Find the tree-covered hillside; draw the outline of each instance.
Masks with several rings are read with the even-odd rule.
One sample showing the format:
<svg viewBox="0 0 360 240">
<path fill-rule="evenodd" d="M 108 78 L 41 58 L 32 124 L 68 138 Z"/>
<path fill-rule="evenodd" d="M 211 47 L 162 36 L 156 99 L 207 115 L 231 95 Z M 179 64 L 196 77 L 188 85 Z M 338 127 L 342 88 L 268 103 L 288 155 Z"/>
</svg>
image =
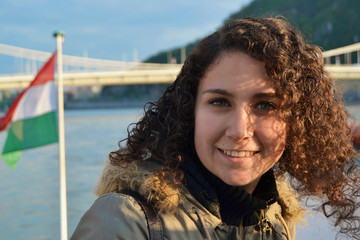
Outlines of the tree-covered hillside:
<svg viewBox="0 0 360 240">
<path fill-rule="evenodd" d="M 360 0 L 253 0 L 249 5 L 231 15 L 225 22 L 229 21 L 233 19 L 248 17 L 270 17 L 283 16 L 290 22 L 301 30 L 308 42 L 321 46 L 325 50 L 336 48 L 360 41 Z M 147 59 L 146 62 L 152 62 L 163 63 L 167 62 L 168 51 L 172 51 L 172 56 L 177 58 L 177 62 L 180 62 L 180 48 L 165 50 Z M 197 42 L 197 40 L 185 46 L 187 54 L 191 51 Z"/>
</svg>

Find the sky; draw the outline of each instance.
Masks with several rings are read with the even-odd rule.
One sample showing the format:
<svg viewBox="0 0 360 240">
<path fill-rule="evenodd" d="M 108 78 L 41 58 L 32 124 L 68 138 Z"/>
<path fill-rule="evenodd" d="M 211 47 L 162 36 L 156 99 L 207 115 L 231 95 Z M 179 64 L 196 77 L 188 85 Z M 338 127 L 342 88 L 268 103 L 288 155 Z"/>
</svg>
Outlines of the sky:
<svg viewBox="0 0 360 240">
<path fill-rule="evenodd" d="M 203 37 L 217 29 L 229 15 L 239 10 L 251 2 L 251 0 L 129 0 L 62 0 L 58 1 L 48 0 L 0 0 L 0 43 L 37 50 L 52 52 L 56 47 L 56 42 L 52 35 L 55 31 L 60 30 L 65 31 L 65 40 L 63 46 L 63 53 L 68 55 L 83 56 L 102 59 L 132 61 L 136 55 L 140 61 L 161 51 L 181 46 Z M 7 65 L 11 63 L 5 63 L 0 57 L 0 64 Z"/>
</svg>

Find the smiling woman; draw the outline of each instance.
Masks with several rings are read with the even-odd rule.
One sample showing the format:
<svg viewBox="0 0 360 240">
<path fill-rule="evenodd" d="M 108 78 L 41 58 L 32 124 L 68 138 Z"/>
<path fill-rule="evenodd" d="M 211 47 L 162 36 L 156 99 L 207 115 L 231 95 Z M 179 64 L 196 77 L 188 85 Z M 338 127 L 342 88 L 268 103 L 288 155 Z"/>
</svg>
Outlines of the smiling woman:
<svg viewBox="0 0 360 240">
<path fill-rule="evenodd" d="M 254 191 L 262 175 L 270 169 L 280 158 L 284 150 L 286 133 L 285 128 L 286 124 L 276 113 L 281 103 L 281 99 L 275 95 L 275 90 L 268 79 L 264 63 L 256 60 L 243 52 L 224 52 L 207 72 L 204 78 L 200 81 L 195 106 L 195 132 L 194 139 L 196 152 L 203 165 L 216 176 L 229 185 L 240 186 L 250 194 Z"/>
<path fill-rule="evenodd" d="M 120 144 L 119 150 L 111 152 L 96 191 L 99 198 L 84 215 L 71 239 L 281 239 L 295 239 L 295 225 L 302 220 L 304 209 L 299 205 L 298 197 L 315 197 L 320 204 L 314 208 L 321 209 L 325 216 L 334 220 L 341 233 L 360 240 L 358 208 L 360 187 L 358 171 L 359 165 L 352 146 L 347 114 L 335 89 L 333 79 L 325 72 L 320 49 L 305 43 L 298 31 L 284 20 L 271 18 L 247 18 L 233 21 L 199 42 L 185 62 L 176 80 L 157 102 L 146 105 L 144 116 L 129 130 L 125 145 Z"/>
</svg>

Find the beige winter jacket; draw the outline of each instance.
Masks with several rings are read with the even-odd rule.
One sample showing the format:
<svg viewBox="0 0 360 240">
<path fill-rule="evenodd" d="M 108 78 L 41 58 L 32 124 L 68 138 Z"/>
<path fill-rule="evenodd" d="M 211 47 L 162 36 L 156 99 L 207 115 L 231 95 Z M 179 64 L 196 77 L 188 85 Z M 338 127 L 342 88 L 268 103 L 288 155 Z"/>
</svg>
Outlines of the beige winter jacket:
<svg viewBox="0 0 360 240">
<path fill-rule="evenodd" d="M 236 227 L 223 224 L 220 219 L 213 215 L 205 208 L 189 193 L 185 187 L 177 188 L 162 183 L 151 173 L 161 165 L 143 162 L 129 164 L 126 169 L 113 166 L 107 163 L 96 192 L 100 196 L 83 216 L 70 240 L 81 239 L 101 239 L 105 240 L 116 239 L 132 239 L 136 240 L 149 239 L 149 235 L 145 215 L 137 201 L 132 197 L 118 192 L 125 188 L 130 188 L 137 191 L 148 199 L 159 212 L 164 234 L 164 239 L 184 239 L 188 240 L 197 239 L 236 239 L 243 240 L 278 239 L 291 240 L 295 239 L 295 223 L 302 220 L 304 210 L 300 206 L 294 194 L 284 182 L 278 182 L 278 189 L 280 197 L 279 202 L 271 205 L 264 211 L 262 221 L 257 225 L 245 227 Z M 206 233 L 201 235 L 201 230 Z"/>
</svg>

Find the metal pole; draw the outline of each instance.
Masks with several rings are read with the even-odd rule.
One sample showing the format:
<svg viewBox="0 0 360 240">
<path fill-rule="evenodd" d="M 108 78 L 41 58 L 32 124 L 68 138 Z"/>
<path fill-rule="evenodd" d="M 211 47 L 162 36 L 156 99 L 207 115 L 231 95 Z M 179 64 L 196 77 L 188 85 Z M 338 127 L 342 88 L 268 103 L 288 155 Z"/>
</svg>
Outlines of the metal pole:
<svg viewBox="0 0 360 240">
<path fill-rule="evenodd" d="M 61 240 L 68 240 L 67 212 L 66 181 L 66 175 L 65 152 L 65 147 L 64 124 L 64 110 L 63 87 L 63 81 L 62 50 L 62 45 L 64 38 L 64 33 L 60 31 L 54 32 L 54 37 L 56 37 L 57 43 L 57 76 L 58 98 L 58 121 L 59 143 L 59 165 L 60 187 L 60 205 L 61 235 Z"/>
</svg>

